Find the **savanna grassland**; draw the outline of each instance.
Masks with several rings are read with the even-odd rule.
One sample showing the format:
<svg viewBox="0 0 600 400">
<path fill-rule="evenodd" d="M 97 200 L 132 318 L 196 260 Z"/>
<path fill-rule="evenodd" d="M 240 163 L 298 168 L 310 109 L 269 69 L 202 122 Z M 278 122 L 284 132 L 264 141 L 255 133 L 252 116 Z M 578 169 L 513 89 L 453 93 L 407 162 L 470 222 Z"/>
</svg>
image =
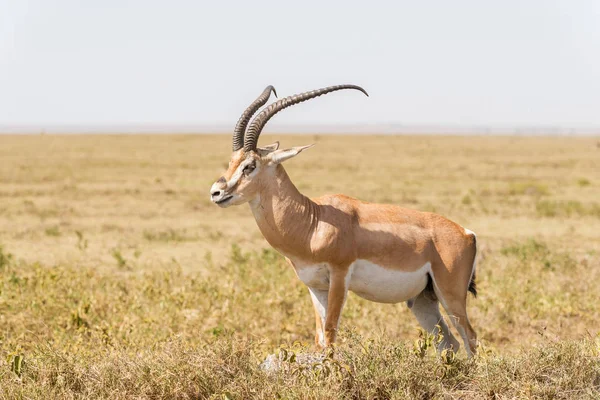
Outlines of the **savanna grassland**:
<svg viewBox="0 0 600 400">
<path fill-rule="evenodd" d="M 308 292 L 279 254 L 268 248 L 246 205 L 222 210 L 209 202 L 209 187 L 228 164 L 230 136 L 177 135 L 0 136 L 0 398 L 216 398 L 221 399 L 280 398 L 600 398 L 600 143 L 598 138 L 537 137 L 277 136 L 284 146 L 318 143 L 285 165 L 289 175 L 303 193 L 313 196 L 340 192 L 367 201 L 391 203 L 442 214 L 477 233 L 479 248 L 477 279 L 479 297 L 469 299 L 470 318 L 482 341 L 478 356 L 469 361 L 462 350 L 456 355 L 437 356 L 405 304 L 389 305 L 370 303 L 351 294 L 343 314 L 339 344 L 335 353 L 314 364 L 296 364 L 295 355 L 312 350 L 314 315 Z M 278 352 L 283 369 L 268 374 L 259 367 L 267 354 Z M 276 140 L 265 134 L 260 143 Z"/>
</svg>

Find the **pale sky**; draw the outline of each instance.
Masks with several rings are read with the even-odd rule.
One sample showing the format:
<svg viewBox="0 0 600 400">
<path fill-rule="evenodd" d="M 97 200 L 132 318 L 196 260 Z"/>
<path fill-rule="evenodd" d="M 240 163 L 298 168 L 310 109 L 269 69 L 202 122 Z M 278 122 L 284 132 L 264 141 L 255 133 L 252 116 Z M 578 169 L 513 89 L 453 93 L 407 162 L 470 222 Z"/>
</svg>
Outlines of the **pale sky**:
<svg viewBox="0 0 600 400">
<path fill-rule="evenodd" d="M 241 112 L 269 84 L 275 85 L 280 97 L 333 84 L 350 83 L 361 85 L 371 94 L 369 98 L 352 91 L 334 93 L 288 109 L 273 119 L 269 129 L 290 125 L 363 124 L 394 123 L 415 124 L 600 126 L 600 2 L 592 0 L 416 1 L 220 1 L 36 0 L 0 0 L 0 125 L 74 125 L 234 125 Z"/>
</svg>

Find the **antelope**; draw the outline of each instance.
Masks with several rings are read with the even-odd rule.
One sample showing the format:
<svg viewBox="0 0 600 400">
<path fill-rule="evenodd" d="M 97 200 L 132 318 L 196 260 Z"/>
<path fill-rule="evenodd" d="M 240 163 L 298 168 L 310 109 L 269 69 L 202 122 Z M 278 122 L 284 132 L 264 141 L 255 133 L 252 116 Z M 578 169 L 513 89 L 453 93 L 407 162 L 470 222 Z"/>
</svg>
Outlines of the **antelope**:
<svg viewBox="0 0 600 400">
<path fill-rule="evenodd" d="M 467 291 L 476 296 L 475 278 L 476 234 L 439 215 L 390 205 L 367 203 L 341 194 L 310 198 L 302 195 L 290 179 L 282 164 L 313 145 L 279 149 L 279 142 L 263 147 L 256 147 L 259 136 L 266 123 L 278 112 L 288 107 L 331 92 L 347 89 L 357 90 L 368 96 L 364 89 L 355 85 L 338 85 L 307 92 L 280 99 L 263 109 L 250 123 L 250 119 L 268 100 L 272 92 L 277 96 L 273 86 L 266 87 L 259 97 L 243 112 L 233 131 L 233 150 L 227 171 L 210 187 L 211 201 L 222 208 L 248 203 L 259 228 L 268 243 L 286 258 L 300 280 L 307 286 L 314 306 L 316 326 L 315 343 L 318 348 L 328 348 L 335 342 L 341 315 L 349 290 L 368 300 L 381 303 L 406 302 L 423 329 L 442 338 L 437 345 L 438 352 L 447 349 L 458 352 L 459 344 L 440 314 L 439 302 L 443 306 L 460 335 L 469 357 L 476 352 L 477 336 L 469 321 L 466 308 Z"/>
</svg>

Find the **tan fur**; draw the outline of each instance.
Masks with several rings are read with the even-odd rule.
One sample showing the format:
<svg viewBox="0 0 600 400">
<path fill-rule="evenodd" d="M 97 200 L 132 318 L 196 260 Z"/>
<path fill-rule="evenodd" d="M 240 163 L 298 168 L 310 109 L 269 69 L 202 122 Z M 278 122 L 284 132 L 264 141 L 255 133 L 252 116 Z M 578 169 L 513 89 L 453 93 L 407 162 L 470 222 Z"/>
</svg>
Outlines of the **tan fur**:
<svg viewBox="0 0 600 400">
<path fill-rule="evenodd" d="M 325 325 L 325 343 L 330 346 L 335 340 L 339 320 L 348 288 L 345 280 L 351 265 L 358 259 L 367 260 L 386 269 L 409 272 L 417 270 L 427 263 L 431 264 L 435 292 L 461 333 L 470 352 L 475 352 L 476 335 L 469 323 L 466 312 L 466 299 L 476 250 L 474 237 L 457 224 L 439 215 L 403 208 L 398 206 L 367 203 L 342 195 L 328 195 L 311 200 L 300 193 L 290 180 L 282 165 L 271 165 L 266 157 L 261 158 L 254 153 L 246 155 L 241 151 L 234 153 L 224 179 L 229 181 L 241 163 L 253 156 L 261 164 L 255 176 L 241 179 L 234 191 L 243 192 L 244 201 L 249 201 L 260 231 L 272 246 L 292 261 L 297 271 L 309 265 L 323 263 L 330 268 L 329 292 Z M 323 328 L 316 308 L 316 339 L 318 343 L 319 330 Z"/>
<path fill-rule="evenodd" d="M 239 166 L 241 162 L 245 159 L 245 154 L 242 150 L 238 150 L 232 154 L 232 157 L 229 163 L 228 170 L 224 173 L 223 177 L 227 182 L 231 179 L 233 174 Z"/>
</svg>

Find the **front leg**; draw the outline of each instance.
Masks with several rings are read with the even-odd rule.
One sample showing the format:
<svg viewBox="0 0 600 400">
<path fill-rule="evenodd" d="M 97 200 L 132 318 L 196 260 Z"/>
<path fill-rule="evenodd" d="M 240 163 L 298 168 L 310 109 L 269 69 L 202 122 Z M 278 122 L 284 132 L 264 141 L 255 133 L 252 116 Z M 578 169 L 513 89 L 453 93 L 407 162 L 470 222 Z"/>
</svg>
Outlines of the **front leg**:
<svg viewBox="0 0 600 400">
<path fill-rule="evenodd" d="M 331 346 L 335 341 L 337 334 L 341 313 L 346 300 L 351 272 L 346 268 L 338 268 L 336 269 L 330 268 L 330 281 L 329 285 L 327 309 L 325 324 L 325 343 L 326 347 Z"/>
<path fill-rule="evenodd" d="M 325 339 L 325 333 L 324 328 L 326 320 L 327 311 L 328 303 L 328 290 L 322 290 L 309 287 L 309 292 L 310 292 L 313 305 L 315 312 L 315 320 L 316 324 L 315 337 L 315 343 L 318 348 L 323 348 L 326 346 Z"/>
</svg>

